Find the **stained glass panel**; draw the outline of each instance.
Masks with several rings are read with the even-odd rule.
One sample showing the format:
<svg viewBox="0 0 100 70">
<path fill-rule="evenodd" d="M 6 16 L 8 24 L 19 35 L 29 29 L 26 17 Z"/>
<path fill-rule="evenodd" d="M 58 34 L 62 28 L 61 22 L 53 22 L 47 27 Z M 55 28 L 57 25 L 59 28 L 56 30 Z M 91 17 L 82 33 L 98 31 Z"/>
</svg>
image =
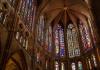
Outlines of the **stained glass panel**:
<svg viewBox="0 0 100 70">
<path fill-rule="evenodd" d="M 92 55 L 92 59 L 95 67 L 97 67 L 97 64 L 95 55 Z"/>
<path fill-rule="evenodd" d="M 18 31 L 16 34 L 16 39 L 18 40 L 20 35 Z"/>
<path fill-rule="evenodd" d="M 72 63 L 72 70 L 76 70 L 76 66 L 75 63 Z"/>
<path fill-rule="evenodd" d="M 65 68 L 64 63 L 61 63 L 61 70 L 65 70 Z"/>
<path fill-rule="evenodd" d="M 57 28 L 55 32 L 55 42 L 56 50 L 56 54 L 60 56 L 61 57 L 63 57 L 65 55 L 65 51 L 64 38 L 64 33 L 63 29 L 61 25 L 57 25 Z"/>
<path fill-rule="evenodd" d="M 55 46 L 56 50 L 56 55 L 60 54 L 59 53 L 59 41 L 58 30 L 56 30 L 55 33 L 55 44 L 56 48 Z"/>
<path fill-rule="evenodd" d="M 43 42 L 44 38 L 43 40 L 44 34 L 44 17 L 45 16 L 41 15 L 38 21 L 38 41 L 39 41 L 42 46 L 43 44 Z M 48 33 L 47 32 L 47 34 L 48 34 Z"/>
<path fill-rule="evenodd" d="M 56 60 L 55 65 L 55 70 L 59 70 L 59 64 Z"/>
<path fill-rule="evenodd" d="M 81 55 L 80 54 L 79 44 L 78 39 L 77 33 L 76 29 L 73 24 L 69 24 L 67 30 L 67 39 L 68 49 L 68 53 L 70 58 L 77 56 Z"/>
<path fill-rule="evenodd" d="M 60 27 L 59 32 L 60 44 L 60 56 L 64 56 L 65 54 L 65 49 L 64 46 L 65 48 L 64 43 L 64 35 L 62 27 L 61 29 Z"/>
<path fill-rule="evenodd" d="M 35 0 L 21 0 L 20 7 L 19 11 L 21 19 L 23 20 L 25 24 L 28 28 L 29 31 L 32 31 L 33 29 L 33 27 L 35 16 L 36 7 L 33 1 Z"/>
<path fill-rule="evenodd" d="M 83 70 L 82 64 L 83 63 L 79 61 L 78 64 L 78 70 Z"/>
<path fill-rule="evenodd" d="M 84 48 L 82 49 L 86 50 L 90 49 L 92 46 L 90 37 L 89 30 L 88 26 L 86 24 L 82 25 L 84 24 L 80 21 L 79 30 L 80 28 L 81 37 Z"/>
</svg>

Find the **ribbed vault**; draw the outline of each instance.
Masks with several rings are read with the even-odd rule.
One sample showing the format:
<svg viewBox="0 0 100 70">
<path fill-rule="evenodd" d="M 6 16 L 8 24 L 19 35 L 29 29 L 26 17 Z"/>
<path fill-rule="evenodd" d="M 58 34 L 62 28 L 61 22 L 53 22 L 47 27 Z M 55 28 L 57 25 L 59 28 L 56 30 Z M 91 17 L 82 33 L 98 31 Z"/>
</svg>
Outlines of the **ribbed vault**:
<svg viewBox="0 0 100 70">
<path fill-rule="evenodd" d="M 59 17 L 60 19 L 58 20 L 62 20 L 62 21 L 65 25 L 69 19 L 74 23 L 76 22 L 77 18 L 81 20 L 85 20 L 84 16 L 85 17 L 89 17 L 89 10 L 86 3 L 84 1 L 80 0 L 49 0 L 45 6 L 46 7 L 41 7 L 42 9 L 41 13 L 45 13 L 47 17 L 47 19 L 46 23 L 51 23 L 54 19 Z"/>
</svg>

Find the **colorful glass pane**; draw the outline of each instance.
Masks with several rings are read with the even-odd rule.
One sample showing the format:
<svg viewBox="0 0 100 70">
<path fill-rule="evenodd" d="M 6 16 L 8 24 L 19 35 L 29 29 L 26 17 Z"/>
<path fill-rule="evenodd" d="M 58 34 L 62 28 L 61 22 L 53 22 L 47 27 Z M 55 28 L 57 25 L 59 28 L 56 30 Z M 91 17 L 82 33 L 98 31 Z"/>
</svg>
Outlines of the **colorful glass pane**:
<svg viewBox="0 0 100 70">
<path fill-rule="evenodd" d="M 83 70 L 82 64 L 83 63 L 79 61 L 78 64 L 78 70 Z"/>
<path fill-rule="evenodd" d="M 55 63 L 55 70 L 59 70 L 59 65 L 57 61 Z"/>
<path fill-rule="evenodd" d="M 91 42 L 89 31 L 88 26 L 85 24 L 84 24 L 80 21 L 79 27 L 81 35 L 82 42 L 84 47 L 84 48 L 82 49 L 87 50 L 92 47 Z"/>
<path fill-rule="evenodd" d="M 65 50 L 64 46 L 65 48 L 64 43 L 64 36 L 63 29 L 61 27 L 59 30 L 59 36 L 60 40 L 59 38 L 60 42 L 60 56 L 64 56 L 65 52 Z"/>
<path fill-rule="evenodd" d="M 75 63 L 72 63 L 72 70 L 76 70 L 76 66 Z"/>
<path fill-rule="evenodd" d="M 62 57 L 65 55 L 65 50 L 64 46 L 65 48 L 64 43 L 64 34 L 62 26 L 58 25 L 57 24 L 57 28 L 55 32 L 55 41 L 56 51 L 56 55 Z"/>
<path fill-rule="evenodd" d="M 36 7 L 33 1 L 34 0 L 21 0 L 20 6 L 19 9 L 20 7 L 19 12 L 21 17 L 25 24 L 28 28 L 29 31 L 32 31 L 33 29 L 33 27 L 35 14 L 36 9 L 35 11 Z"/>
<path fill-rule="evenodd" d="M 65 70 L 65 68 L 64 63 L 61 63 L 61 70 Z"/>
<path fill-rule="evenodd" d="M 55 44 L 56 48 L 55 46 L 56 50 L 55 48 L 56 52 L 56 55 L 60 54 L 59 53 L 59 41 L 58 30 L 56 30 L 55 33 Z"/>
<path fill-rule="evenodd" d="M 44 17 L 45 16 L 41 15 L 38 21 L 38 33 L 37 31 L 38 35 L 38 40 L 43 47 L 43 42 L 44 38 L 43 40 L 44 34 Z M 48 34 L 47 32 L 46 34 Z"/>
<path fill-rule="evenodd" d="M 77 56 L 81 55 L 80 54 L 79 44 L 78 39 L 77 33 L 76 29 L 73 24 L 69 24 L 67 30 L 67 37 L 68 49 L 68 53 L 70 58 Z"/>
<path fill-rule="evenodd" d="M 97 67 L 97 64 L 95 55 L 92 55 L 92 59 L 95 67 Z"/>
</svg>

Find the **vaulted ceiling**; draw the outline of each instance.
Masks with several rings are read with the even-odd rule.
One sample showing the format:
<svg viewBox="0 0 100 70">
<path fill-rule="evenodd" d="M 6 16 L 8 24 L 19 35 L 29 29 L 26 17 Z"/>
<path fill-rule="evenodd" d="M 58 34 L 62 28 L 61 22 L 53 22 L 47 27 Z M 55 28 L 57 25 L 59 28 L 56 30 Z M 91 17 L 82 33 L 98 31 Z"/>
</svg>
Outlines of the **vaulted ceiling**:
<svg viewBox="0 0 100 70">
<path fill-rule="evenodd" d="M 51 23 L 53 20 L 57 19 L 57 21 L 61 21 L 60 20 L 65 24 L 70 20 L 74 23 L 78 20 L 76 19 L 79 19 L 83 21 L 84 23 L 85 21 L 83 20 L 86 20 L 85 17 L 89 17 L 89 9 L 86 3 L 82 0 L 44 0 L 43 4 L 40 5 L 39 12 L 42 14 L 46 14 L 47 18 L 47 23 Z"/>
</svg>

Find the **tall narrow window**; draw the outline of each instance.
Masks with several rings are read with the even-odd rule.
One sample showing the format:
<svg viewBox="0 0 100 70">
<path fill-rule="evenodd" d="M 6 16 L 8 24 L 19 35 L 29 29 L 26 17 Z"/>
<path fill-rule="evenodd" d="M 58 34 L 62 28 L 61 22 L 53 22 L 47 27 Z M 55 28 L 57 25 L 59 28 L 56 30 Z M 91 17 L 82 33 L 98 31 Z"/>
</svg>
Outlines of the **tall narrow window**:
<svg viewBox="0 0 100 70">
<path fill-rule="evenodd" d="M 63 27 L 61 25 L 57 25 L 57 27 L 55 33 L 55 43 L 56 55 L 62 57 L 65 55 L 65 49 L 64 40 L 64 36 Z"/>
<path fill-rule="evenodd" d="M 21 35 L 20 37 L 20 43 L 22 43 L 22 41 L 23 37 Z"/>
<path fill-rule="evenodd" d="M 25 50 L 26 49 L 27 51 L 28 45 L 28 40 L 26 40 Z"/>
<path fill-rule="evenodd" d="M 92 70 L 92 67 L 90 59 L 88 59 L 89 69 Z"/>
<path fill-rule="evenodd" d="M 26 40 L 24 38 L 23 40 L 23 46 L 25 49 L 25 44 Z"/>
<path fill-rule="evenodd" d="M 69 57 L 71 58 L 77 56 L 81 55 L 80 54 L 80 51 L 79 46 L 77 33 L 76 29 L 73 24 L 69 24 L 67 30 L 67 37 L 68 49 Z"/>
<path fill-rule="evenodd" d="M 92 55 L 92 59 L 95 67 L 97 67 L 97 64 L 95 55 Z"/>
<path fill-rule="evenodd" d="M 62 58 L 65 54 L 65 50 L 64 39 L 64 35 L 63 28 L 60 27 L 59 32 L 60 44 L 60 56 L 62 56 Z"/>
<path fill-rule="evenodd" d="M 46 33 L 46 37 L 45 44 L 45 48 L 49 50 L 47 51 L 50 52 L 52 51 L 52 29 L 50 25 L 48 29 L 47 27 Z"/>
<path fill-rule="evenodd" d="M 59 39 L 58 34 L 58 30 L 56 30 L 55 33 L 56 37 L 55 35 L 55 44 L 56 48 L 55 46 L 56 51 L 56 55 L 60 54 L 59 53 Z"/>
<path fill-rule="evenodd" d="M 64 63 L 61 63 L 61 70 L 65 70 L 65 68 Z"/>
<path fill-rule="evenodd" d="M 78 70 L 83 70 L 82 66 L 82 62 L 79 61 L 78 64 Z"/>
<path fill-rule="evenodd" d="M 20 38 L 19 37 L 19 32 L 17 32 L 16 35 L 16 39 Z"/>
<path fill-rule="evenodd" d="M 38 41 L 41 42 L 41 46 L 43 43 L 44 37 L 43 39 L 44 35 L 44 16 L 42 16 L 44 15 L 40 16 L 40 18 L 38 22 Z"/>
<path fill-rule="evenodd" d="M 58 34 L 59 36 L 58 31 L 57 29 L 55 32 L 55 44 L 56 48 L 55 46 L 56 54 L 57 55 L 59 55 L 59 38 Z"/>
<path fill-rule="evenodd" d="M 56 60 L 55 65 L 55 70 L 59 70 L 59 64 Z"/>
<path fill-rule="evenodd" d="M 37 56 L 37 62 L 39 62 L 40 57 L 40 53 L 38 52 L 36 56 Z"/>
<path fill-rule="evenodd" d="M 76 66 L 75 63 L 72 63 L 72 70 L 76 70 Z"/>
<path fill-rule="evenodd" d="M 84 24 L 80 21 L 79 27 L 81 35 L 82 42 L 84 47 L 83 46 L 83 50 L 85 50 L 85 51 L 90 49 L 91 47 L 92 49 L 92 45 L 90 36 L 89 29 L 87 25 L 88 24 Z"/>
</svg>

